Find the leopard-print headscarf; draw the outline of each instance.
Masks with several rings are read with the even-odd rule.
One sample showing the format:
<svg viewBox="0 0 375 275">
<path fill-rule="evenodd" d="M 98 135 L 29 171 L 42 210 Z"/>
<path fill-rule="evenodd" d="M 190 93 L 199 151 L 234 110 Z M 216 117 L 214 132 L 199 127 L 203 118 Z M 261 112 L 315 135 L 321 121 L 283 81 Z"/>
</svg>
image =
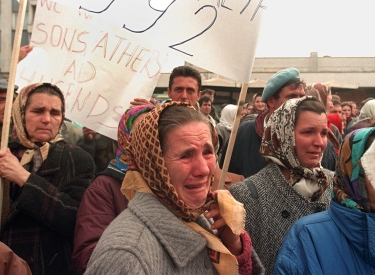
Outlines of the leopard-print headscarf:
<svg viewBox="0 0 375 275">
<path fill-rule="evenodd" d="M 204 205 L 199 209 L 191 209 L 180 199 L 171 182 L 169 172 L 166 168 L 159 139 L 158 124 L 161 113 L 167 108 L 174 105 L 194 109 L 193 107 L 181 102 L 168 102 L 164 106 L 151 110 L 147 115 L 131 133 L 127 150 L 130 161 L 128 169 L 138 171 L 142 176 L 151 190 L 165 206 L 171 210 L 176 216 L 186 221 L 194 221 L 198 216 L 206 211 L 214 201 L 210 192 L 207 196 L 207 199 Z M 212 138 L 214 147 L 216 147 L 218 138 L 215 130 L 212 130 Z"/>
<path fill-rule="evenodd" d="M 158 126 L 161 113 L 167 108 L 171 106 L 181 106 L 181 108 L 194 108 L 185 103 L 175 102 L 171 102 L 152 110 L 141 120 L 136 128 L 132 130 L 127 149 L 127 154 L 130 160 L 127 172 L 121 188 L 121 190 L 129 200 L 134 196 L 134 192 L 142 192 L 154 194 L 162 204 L 172 212 L 176 217 L 180 219 L 189 227 L 204 237 L 207 242 L 207 251 L 214 266 L 220 275 L 238 273 L 238 263 L 235 256 L 226 248 L 218 237 L 204 229 L 194 222 L 198 217 L 216 203 L 218 204 L 221 216 L 232 230 L 234 234 L 241 234 L 244 228 L 245 212 L 243 205 L 235 200 L 231 195 L 224 193 L 220 193 L 214 198 L 211 192 L 208 192 L 206 200 L 203 206 L 198 209 L 192 209 L 187 206 L 184 201 L 180 199 L 171 182 L 170 172 L 176 173 L 179 171 L 170 171 L 166 168 L 160 144 Z M 215 129 L 209 122 L 211 129 L 213 146 L 217 148 L 218 138 Z"/>
</svg>

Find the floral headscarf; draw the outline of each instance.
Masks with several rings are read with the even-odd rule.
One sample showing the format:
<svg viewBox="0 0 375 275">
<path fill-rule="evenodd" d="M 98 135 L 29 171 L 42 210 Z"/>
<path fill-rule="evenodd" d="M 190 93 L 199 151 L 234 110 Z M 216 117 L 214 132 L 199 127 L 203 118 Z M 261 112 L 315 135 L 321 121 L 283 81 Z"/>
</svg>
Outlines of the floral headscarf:
<svg viewBox="0 0 375 275">
<path fill-rule="evenodd" d="M 208 252 L 212 262 L 219 274 L 234 274 L 238 273 L 238 264 L 235 256 L 231 254 L 228 250 L 217 237 L 199 226 L 195 221 L 200 215 L 210 208 L 214 204 L 218 202 L 220 214 L 235 234 L 239 234 L 243 231 L 245 215 L 245 211 L 242 204 L 234 200 L 229 194 L 219 193 L 215 199 L 209 191 L 205 203 L 200 209 L 190 209 L 179 196 L 171 182 L 169 171 L 166 167 L 159 139 L 159 135 L 158 126 L 161 113 L 167 108 L 171 106 L 181 106 L 181 108 L 195 109 L 191 106 L 181 102 L 169 102 L 158 108 L 151 110 L 148 114 L 131 133 L 127 149 L 127 153 L 130 161 L 129 168 L 122 185 L 121 190 L 129 200 L 133 196 L 132 191 L 149 193 L 153 193 L 163 205 L 171 211 L 176 217 L 180 219 L 189 227 L 204 237 L 207 241 Z M 217 148 L 218 138 L 213 126 L 210 124 L 212 136 L 213 146 Z"/>
<path fill-rule="evenodd" d="M 118 149 L 116 153 L 116 158 L 110 161 L 110 164 L 118 169 L 123 172 L 127 172 L 129 162 L 129 158 L 126 153 L 126 148 L 127 148 L 131 130 L 135 119 L 140 115 L 148 112 L 155 107 L 151 104 L 148 105 L 136 106 L 128 108 L 122 116 L 119 122 L 118 129 Z"/>
<path fill-rule="evenodd" d="M 365 153 L 365 145 L 370 135 L 375 131 L 375 127 L 372 128 L 364 128 L 352 131 L 345 138 L 341 146 L 333 186 L 333 199 L 337 202 L 349 208 L 354 209 L 359 211 L 370 212 L 370 208 L 368 203 L 366 187 L 364 179 L 364 171 L 374 187 L 375 188 L 374 166 L 375 156 L 375 141 Z"/>
<path fill-rule="evenodd" d="M 295 151 L 296 144 L 295 140 L 294 131 L 296 120 L 296 113 L 298 105 L 305 100 L 318 100 L 313 97 L 304 97 L 299 99 L 291 99 L 287 101 L 274 111 L 267 122 L 262 141 L 260 151 L 261 155 L 268 161 L 273 162 L 290 170 L 290 179 L 288 183 L 302 195 L 314 201 L 320 197 L 329 184 L 328 178 L 324 173 L 320 163 L 315 168 L 309 169 L 311 168 L 302 167 L 299 161 Z"/>
<path fill-rule="evenodd" d="M 29 97 L 32 92 L 38 88 L 45 87 L 50 87 L 52 88 L 61 95 L 62 103 L 62 120 L 60 126 L 60 128 L 64 120 L 65 112 L 65 105 L 64 96 L 60 89 L 56 86 L 52 84 L 48 83 L 36 83 L 27 86 L 22 89 L 14 102 L 12 110 L 12 116 L 14 124 L 15 130 L 15 135 L 12 136 L 12 141 L 16 141 L 18 143 L 23 145 L 27 150 L 24 154 L 20 162 L 26 170 L 29 170 L 31 162 L 32 164 L 32 172 L 36 172 L 40 167 L 45 159 L 47 158 L 50 145 L 50 143 L 54 143 L 60 140 L 63 140 L 62 136 L 58 133 L 50 142 L 34 143 L 28 139 L 26 131 L 25 118 L 26 104 Z"/>
</svg>

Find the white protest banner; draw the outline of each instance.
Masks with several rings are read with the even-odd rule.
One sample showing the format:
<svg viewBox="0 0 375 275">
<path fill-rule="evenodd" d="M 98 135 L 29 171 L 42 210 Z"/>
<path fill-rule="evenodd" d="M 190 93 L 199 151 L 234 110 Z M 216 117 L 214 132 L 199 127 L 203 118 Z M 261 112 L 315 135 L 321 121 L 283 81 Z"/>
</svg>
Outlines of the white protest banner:
<svg viewBox="0 0 375 275">
<path fill-rule="evenodd" d="M 168 56 L 166 52 L 161 52 L 155 47 L 151 47 L 120 28 L 103 24 L 97 17 L 84 11 L 46 0 L 39 0 L 34 20 L 31 42 L 34 48 L 27 58 L 18 65 L 16 83 L 21 87 L 37 82 L 50 82 L 55 84 L 63 91 L 66 101 L 66 117 L 87 127 L 117 140 L 117 132 L 118 122 L 121 116 L 128 107 L 131 100 L 136 97 L 150 98 L 153 92 L 162 68 L 162 64 L 166 62 Z"/>
<path fill-rule="evenodd" d="M 134 34 L 140 39 L 154 45 L 161 45 L 180 55 L 182 59 L 202 68 L 243 83 L 248 83 L 253 65 L 262 15 L 265 7 L 261 5 L 264 0 L 200 0 L 152 0 L 55 0 L 68 5 L 98 15 L 111 25 L 122 27 L 125 32 Z M 161 1 L 164 5 L 156 7 Z"/>
</svg>

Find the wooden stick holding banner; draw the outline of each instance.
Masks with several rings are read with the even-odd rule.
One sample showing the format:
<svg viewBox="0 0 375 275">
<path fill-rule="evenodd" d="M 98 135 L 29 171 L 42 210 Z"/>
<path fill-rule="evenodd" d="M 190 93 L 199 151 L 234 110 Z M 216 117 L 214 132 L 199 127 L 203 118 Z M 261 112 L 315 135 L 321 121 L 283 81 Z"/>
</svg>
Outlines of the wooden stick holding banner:
<svg viewBox="0 0 375 275">
<path fill-rule="evenodd" d="M 5 151 L 8 146 L 9 131 L 11 118 L 11 112 L 13 101 L 15 81 L 17 65 L 18 64 L 20 47 L 23 29 L 25 15 L 27 4 L 27 0 L 19 0 L 19 6 L 18 15 L 15 33 L 12 52 L 10 68 L 8 82 L 6 99 L 2 132 L 0 150 Z M 2 215 L 3 207 L 2 209 L 4 196 L 9 196 L 9 185 L 5 186 L 5 182 L 3 178 L 0 178 L 0 212 Z"/>
<path fill-rule="evenodd" d="M 229 165 L 232 154 L 235 141 L 240 121 L 241 112 L 246 98 L 248 87 L 248 83 L 243 83 L 241 89 L 238 102 L 237 105 L 237 112 L 235 120 L 232 129 L 229 140 L 227 150 L 224 161 L 218 187 L 219 190 L 224 188 L 225 181 L 225 177 L 228 170 Z"/>
</svg>

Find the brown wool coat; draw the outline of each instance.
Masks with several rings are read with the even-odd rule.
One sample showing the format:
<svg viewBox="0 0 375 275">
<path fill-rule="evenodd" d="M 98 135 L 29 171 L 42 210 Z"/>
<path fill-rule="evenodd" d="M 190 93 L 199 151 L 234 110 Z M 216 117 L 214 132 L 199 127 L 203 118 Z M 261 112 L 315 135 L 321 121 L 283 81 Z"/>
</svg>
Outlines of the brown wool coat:
<svg viewBox="0 0 375 275">
<path fill-rule="evenodd" d="M 11 197 L 12 203 L 10 212 L 3 225 L 1 233 L 1 240 L 7 245 L 20 257 L 28 263 L 34 275 L 43 274 L 76 274 L 73 268 L 71 257 L 72 256 L 73 238 L 77 210 L 83 194 L 94 176 L 94 163 L 91 157 L 85 152 L 81 148 L 67 144 L 63 140 L 51 145 L 48 157 L 36 174 L 32 173 L 23 187 L 13 186 L 11 190 Z"/>
</svg>

